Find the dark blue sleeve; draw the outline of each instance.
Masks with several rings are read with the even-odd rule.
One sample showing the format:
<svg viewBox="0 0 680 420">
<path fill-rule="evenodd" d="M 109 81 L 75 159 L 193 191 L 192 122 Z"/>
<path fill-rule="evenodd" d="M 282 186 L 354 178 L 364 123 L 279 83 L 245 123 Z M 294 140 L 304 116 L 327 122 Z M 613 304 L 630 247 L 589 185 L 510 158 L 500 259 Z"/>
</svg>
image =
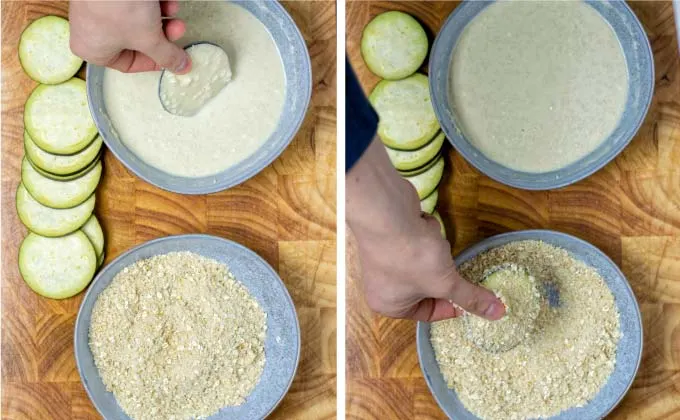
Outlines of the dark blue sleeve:
<svg viewBox="0 0 680 420">
<path fill-rule="evenodd" d="M 346 141 L 345 146 L 346 161 L 345 166 L 346 172 L 350 170 L 368 147 L 376 133 L 378 122 L 378 117 L 376 113 L 365 96 L 348 60 L 346 60 Z"/>
</svg>

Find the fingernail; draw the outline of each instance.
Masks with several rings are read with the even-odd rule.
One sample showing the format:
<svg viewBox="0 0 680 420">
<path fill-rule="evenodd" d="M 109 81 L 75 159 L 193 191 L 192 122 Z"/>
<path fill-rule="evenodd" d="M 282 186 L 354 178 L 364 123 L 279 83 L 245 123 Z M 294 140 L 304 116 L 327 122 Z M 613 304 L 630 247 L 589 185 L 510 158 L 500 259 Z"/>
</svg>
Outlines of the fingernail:
<svg viewBox="0 0 680 420">
<path fill-rule="evenodd" d="M 498 302 L 494 302 L 490 304 L 487 308 L 484 313 L 485 317 L 492 320 L 497 320 L 503 317 L 505 313 L 505 307 L 499 300 Z"/>
<path fill-rule="evenodd" d="M 189 63 L 189 59 L 188 54 L 185 54 L 180 64 L 175 70 L 176 73 L 182 73 L 186 70 L 187 70 Z"/>
</svg>

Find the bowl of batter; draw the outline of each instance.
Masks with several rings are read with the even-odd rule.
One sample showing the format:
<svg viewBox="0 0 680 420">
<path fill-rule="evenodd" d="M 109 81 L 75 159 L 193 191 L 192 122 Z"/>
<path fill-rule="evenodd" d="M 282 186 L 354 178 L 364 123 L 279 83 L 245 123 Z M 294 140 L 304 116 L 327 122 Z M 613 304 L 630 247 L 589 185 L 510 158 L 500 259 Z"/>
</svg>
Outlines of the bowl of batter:
<svg viewBox="0 0 680 420">
<path fill-rule="evenodd" d="M 92 65 L 87 66 L 87 82 L 90 110 L 106 145 L 127 168 L 144 180 L 166 190 L 184 194 L 201 194 L 217 192 L 241 183 L 258 173 L 280 155 L 296 134 L 305 116 L 311 96 L 311 68 L 309 54 L 302 35 L 290 16 L 277 1 L 234 1 L 182 2 L 178 16 L 187 23 L 186 33 L 177 43 L 183 46 L 205 41 L 218 45 L 228 54 L 232 75 L 231 81 L 193 116 L 174 115 L 164 110 L 158 95 L 160 72 L 128 74 Z"/>
<path fill-rule="evenodd" d="M 652 50 L 640 22 L 624 1 L 531 2 L 511 1 L 507 2 L 462 2 L 446 20 L 433 45 L 429 68 L 429 77 L 432 100 L 440 124 L 455 148 L 467 161 L 492 179 L 517 188 L 536 190 L 554 189 L 574 183 L 594 173 L 616 157 L 631 140 L 643 122 L 653 96 L 654 72 Z"/>
<path fill-rule="evenodd" d="M 559 232 L 544 230 L 528 230 L 503 234 L 488 238 L 463 251 L 454 259 L 463 276 L 473 281 L 481 281 L 486 269 L 509 262 L 527 268 L 541 286 L 542 293 L 546 296 L 533 332 L 517 346 L 502 352 L 493 352 L 477 347 L 466 335 L 466 319 L 459 318 L 433 323 L 419 322 L 417 328 L 417 347 L 420 365 L 429 388 L 442 410 L 451 418 L 464 420 L 487 419 L 542 418 L 573 420 L 604 418 L 619 403 L 631 386 L 641 362 L 643 341 L 641 316 L 638 304 L 629 283 L 614 262 L 594 246 L 578 238 Z"/>
</svg>

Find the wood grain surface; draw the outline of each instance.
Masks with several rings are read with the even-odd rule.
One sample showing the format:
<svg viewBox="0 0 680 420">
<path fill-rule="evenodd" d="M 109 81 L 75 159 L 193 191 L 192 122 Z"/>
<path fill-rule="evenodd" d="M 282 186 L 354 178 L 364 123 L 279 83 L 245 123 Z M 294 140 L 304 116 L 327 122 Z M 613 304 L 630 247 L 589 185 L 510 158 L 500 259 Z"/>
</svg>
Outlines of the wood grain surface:
<svg viewBox="0 0 680 420">
<path fill-rule="evenodd" d="M 610 417 L 616 419 L 680 419 L 680 66 L 671 2 L 642 1 L 630 3 L 646 30 L 653 48 L 656 70 L 656 84 L 653 104 L 643 126 L 632 142 L 617 159 L 594 175 L 572 186 L 550 192 L 528 192 L 504 186 L 480 174 L 449 148 L 447 170 L 441 187 L 439 208 L 456 253 L 486 237 L 509 231 L 537 228 L 553 229 L 580 237 L 599 247 L 621 267 L 631 283 L 642 309 L 644 326 L 644 353 L 641 367 L 631 390 Z M 358 257 L 350 239 L 348 249 L 347 320 L 347 412 L 350 419 L 439 419 L 445 417 L 428 391 L 417 360 L 414 322 L 385 319 L 370 313 L 361 295 Z M 401 10 L 412 14 L 424 24 L 432 40 L 457 2 L 413 2 L 359 1 L 347 3 L 347 47 L 350 59 L 365 89 L 369 92 L 378 80 L 362 62 L 359 47 L 362 29 L 372 17 L 386 10 Z"/>
<path fill-rule="evenodd" d="M 101 220 L 107 240 L 106 252 L 108 262 L 127 249 L 151 239 L 174 234 L 209 233 L 236 241 L 254 250 L 277 269 L 287 286 L 296 305 L 302 332 L 301 362 L 292 388 L 272 417 L 283 419 L 335 419 L 336 280 L 335 242 L 336 150 L 336 17 L 334 1 L 284 2 L 299 27 L 308 45 L 312 61 L 314 90 L 310 109 L 299 133 L 280 158 L 254 178 L 228 191 L 206 196 L 185 196 L 165 192 L 140 180 L 128 171 L 107 151 L 104 157 L 105 175 L 97 193 L 96 213 Z M 45 14 L 67 15 L 68 3 L 2 1 L 2 228 L 2 419 L 99 419 L 80 382 L 73 355 L 73 326 L 82 295 L 62 301 L 50 300 L 36 295 L 22 281 L 17 268 L 17 250 L 26 232 L 14 210 L 15 190 L 20 178 L 19 169 L 22 154 L 23 110 L 24 102 L 35 85 L 22 71 L 17 56 L 19 34 L 29 22 Z"/>
</svg>

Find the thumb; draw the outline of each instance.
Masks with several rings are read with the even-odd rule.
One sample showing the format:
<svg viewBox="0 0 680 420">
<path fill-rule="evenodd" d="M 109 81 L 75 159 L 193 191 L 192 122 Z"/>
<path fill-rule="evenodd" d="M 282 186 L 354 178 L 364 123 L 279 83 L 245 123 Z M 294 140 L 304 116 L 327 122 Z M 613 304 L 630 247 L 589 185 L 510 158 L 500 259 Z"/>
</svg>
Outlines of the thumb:
<svg viewBox="0 0 680 420">
<path fill-rule="evenodd" d="M 410 311 L 406 318 L 418 321 L 433 322 L 461 316 L 464 312 L 452 304 L 452 303 L 445 299 L 426 298 L 418 302 Z"/>
<path fill-rule="evenodd" d="M 141 51 L 155 61 L 160 67 L 168 70 L 174 73 L 181 74 L 187 73 L 191 68 L 191 62 L 188 53 L 180 47 L 167 39 L 163 33 L 160 33 L 157 42 L 153 43 L 151 47 Z"/>
<path fill-rule="evenodd" d="M 455 269 L 448 275 L 448 280 L 451 285 L 449 289 L 448 296 L 444 297 L 468 312 L 490 320 L 497 320 L 501 318 L 505 315 L 505 306 L 495 294 L 489 290 L 481 286 L 472 283 L 461 277 L 459 273 Z"/>
</svg>

